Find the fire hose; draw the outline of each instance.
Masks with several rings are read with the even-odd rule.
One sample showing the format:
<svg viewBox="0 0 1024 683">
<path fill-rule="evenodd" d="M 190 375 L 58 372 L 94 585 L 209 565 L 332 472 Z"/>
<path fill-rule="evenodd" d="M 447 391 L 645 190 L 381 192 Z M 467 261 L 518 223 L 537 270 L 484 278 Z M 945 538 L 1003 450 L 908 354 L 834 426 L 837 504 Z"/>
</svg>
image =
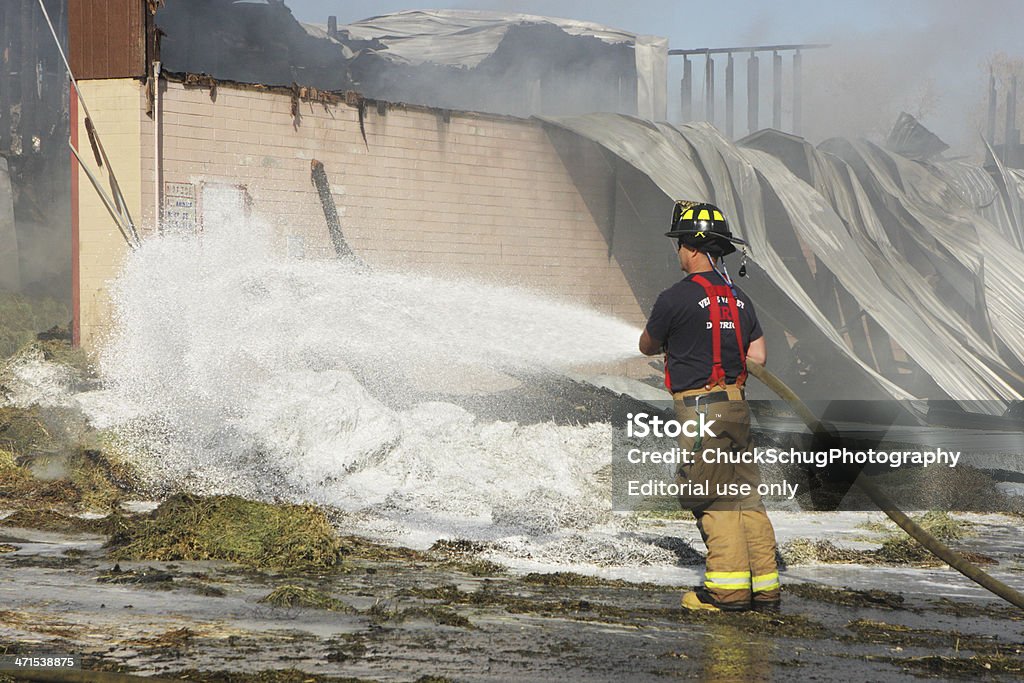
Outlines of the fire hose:
<svg viewBox="0 0 1024 683">
<path fill-rule="evenodd" d="M 853 481 L 891 520 L 936 557 L 985 589 L 1019 608 L 1024 609 L 1024 594 L 994 578 L 940 541 L 933 535 L 924 529 L 898 508 L 893 501 L 872 482 L 864 476 L 859 476 Z M 785 383 L 762 365 L 748 361 L 748 371 L 782 399 L 786 401 L 814 434 L 824 436 L 830 434 L 829 430 Z"/>
</svg>

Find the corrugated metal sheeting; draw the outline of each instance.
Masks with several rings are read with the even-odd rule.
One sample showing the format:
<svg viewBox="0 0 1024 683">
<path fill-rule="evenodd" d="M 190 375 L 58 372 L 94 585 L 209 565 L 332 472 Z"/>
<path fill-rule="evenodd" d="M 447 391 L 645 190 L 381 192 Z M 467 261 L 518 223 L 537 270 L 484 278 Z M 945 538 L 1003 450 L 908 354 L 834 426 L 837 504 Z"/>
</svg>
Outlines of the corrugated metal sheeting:
<svg viewBox="0 0 1024 683">
<path fill-rule="evenodd" d="M 859 309 L 908 355 L 911 363 L 929 376 L 944 395 L 962 402 L 970 409 L 1000 414 L 1008 402 L 1021 399 L 1022 379 L 1016 372 L 1024 360 L 1024 257 L 1019 247 L 1019 211 L 1024 184 L 1020 171 L 1000 168 L 994 175 L 962 162 L 924 162 L 911 160 L 866 141 L 830 140 L 816 148 L 801 139 L 768 130 L 735 145 L 706 123 L 674 127 L 611 114 L 544 119 L 549 124 L 595 142 L 641 172 L 671 198 L 713 201 L 726 211 L 736 232 L 751 243 L 753 259 L 790 302 L 802 312 L 834 347 L 833 351 L 851 359 L 889 395 L 902 399 L 917 397 L 910 383 L 885 368 L 874 358 L 880 339 L 873 339 L 874 352 L 856 351 L 844 336 L 848 330 L 828 311 L 805 266 L 828 270 L 835 278 L 836 290 L 852 297 Z M 794 234 L 806 252 L 803 258 L 776 248 Z M 773 303 L 749 291 L 760 307 Z"/>
</svg>

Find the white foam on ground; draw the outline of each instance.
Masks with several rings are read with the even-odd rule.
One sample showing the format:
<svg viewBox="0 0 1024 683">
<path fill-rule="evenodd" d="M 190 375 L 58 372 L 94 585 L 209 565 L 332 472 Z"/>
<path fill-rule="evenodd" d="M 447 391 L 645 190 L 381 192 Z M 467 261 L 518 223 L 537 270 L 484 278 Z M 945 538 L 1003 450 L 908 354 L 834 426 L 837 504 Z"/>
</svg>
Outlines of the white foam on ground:
<svg viewBox="0 0 1024 683">
<path fill-rule="evenodd" d="M 425 388 L 458 395 L 479 389 L 479 382 L 617 360 L 633 355 L 638 329 L 597 313 L 521 290 L 387 272 L 373 272 L 334 262 L 289 261 L 276 256 L 260 232 L 209 229 L 201 240 L 178 237 L 150 240 L 132 256 L 114 286 L 115 328 L 101 355 L 105 389 L 72 396 L 70 371 L 30 354 L 9 363 L 2 380 L 16 406 L 81 404 L 95 426 L 110 428 L 131 446 L 152 483 L 173 490 L 234 493 L 271 500 L 315 501 L 341 509 L 343 529 L 423 549 L 441 537 L 490 541 L 487 557 L 521 571 L 563 571 L 684 586 L 698 582 L 703 568 L 686 557 L 687 545 L 704 550 L 693 522 L 642 521 L 609 512 L 608 483 L 599 473 L 610 461 L 612 432 L 608 423 L 577 427 L 480 420 L 458 406 L 422 395 Z M 889 576 L 894 590 L 913 590 L 926 577 L 928 593 L 977 596 L 979 592 L 953 571 L 844 566 L 790 567 L 785 580 L 824 580 L 833 585 L 876 587 Z M 847 546 L 859 544 L 864 521 L 882 519 L 881 513 L 771 513 L 780 544 L 792 538 L 826 538 Z M 138 503 L 138 512 L 156 504 Z"/>
<path fill-rule="evenodd" d="M 446 536 L 490 540 L 523 539 L 544 559 L 597 558 L 601 563 L 671 561 L 671 552 L 635 541 L 623 542 L 615 555 L 616 519 L 609 513 L 608 487 L 597 484 L 595 473 L 611 461 L 611 425 L 566 426 L 481 420 L 457 405 L 437 400 L 429 394 L 461 394 L 481 376 L 528 376 L 633 357 L 639 329 L 587 308 L 520 289 L 363 268 L 341 262 L 286 260 L 259 228 L 207 227 L 201 238 L 176 236 L 151 239 L 129 256 L 124 271 L 113 284 L 114 327 L 102 350 L 100 368 L 105 388 L 81 400 L 95 426 L 111 428 L 139 453 L 139 462 L 152 484 L 169 489 L 322 503 L 343 509 L 350 529 L 420 546 Z"/>
<path fill-rule="evenodd" d="M 19 408 L 26 408 L 33 405 L 46 407 L 65 406 L 73 403 L 72 391 L 78 378 L 77 372 L 68 366 L 47 362 L 42 351 L 34 346 L 29 346 L 6 362 L 0 370 L 0 406 L 9 405 Z"/>
</svg>

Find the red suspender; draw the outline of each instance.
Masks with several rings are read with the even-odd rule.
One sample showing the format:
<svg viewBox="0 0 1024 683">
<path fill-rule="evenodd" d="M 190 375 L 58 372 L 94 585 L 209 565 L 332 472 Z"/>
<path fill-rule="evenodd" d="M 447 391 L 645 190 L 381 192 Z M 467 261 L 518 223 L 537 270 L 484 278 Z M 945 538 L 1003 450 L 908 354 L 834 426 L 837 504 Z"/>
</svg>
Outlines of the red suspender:
<svg viewBox="0 0 1024 683">
<path fill-rule="evenodd" d="M 692 279 L 704 288 L 709 301 L 708 307 L 712 329 L 713 366 L 711 375 L 707 383 L 709 388 L 715 387 L 725 383 L 725 373 L 721 363 L 721 314 L 717 288 L 712 286 L 707 280 L 700 276 L 696 276 Z"/>
<path fill-rule="evenodd" d="M 692 281 L 702 286 L 709 301 L 709 312 L 712 331 L 713 366 L 711 375 L 707 382 L 708 388 L 712 388 L 726 384 L 726 375 L 721 363 L 721 312 L 718 297 L 722 296 L 726 297 L 737 340 L 741 364 L 741 370 L 736 380 L 736 385 L 743 386 L 747 375 L 746 368 L 745 351 L 743 343 L 738 306 L 729 286 L 714 286 L 706 279 L 699 275 L 694 275 Z"/>
<path fill-rule="evenodd" d="M 725 293 L 728 298 L 731 313 L 734 323 L 734 327 L 737 340 L 737 347 L 739 352 L 741 364 L 741 370 L 736 380 L 736 384 L 741 387 L 745 384 L 745 380 L 747 376 L 746 363 L 746 357 L 741 330 L 741 324 L 737 301 L 733 295 L 730 287 L 725 287 Z"/>
</svg>

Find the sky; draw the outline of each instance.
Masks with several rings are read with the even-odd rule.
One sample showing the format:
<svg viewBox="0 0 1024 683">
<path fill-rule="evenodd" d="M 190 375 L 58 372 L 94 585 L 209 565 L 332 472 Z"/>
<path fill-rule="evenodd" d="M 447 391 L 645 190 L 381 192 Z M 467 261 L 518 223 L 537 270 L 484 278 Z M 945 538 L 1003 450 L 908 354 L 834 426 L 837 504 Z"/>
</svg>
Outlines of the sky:
<svg viewBox="0 0 1024 683">
<path fill-rule="evenodd" d="M 708 2 L 653 0 L 561 0 L 527 1 L 465 0 L 461 2 L 441 2 L 341 0 L 285 0 L 298 20 L 325 24 L 328 15 L 337 15 L 339 24 L 406 9 L 468 9 L 548 15 L 590 21 L 641 34 L 666 36 L 672 49 L 803 43 L 831 43 L 830 49 L 804 54 L 804 134 L 813 140 L 835 135 L 877 136 L 886 132 L 901 109 L 915 115 L 957 150 L 976 145 L 986 106 L 989 61 L 1000 52 L 1018 59 L 1024 58 L 1024 43 L 1019 34 L 1024 22 L 1024 0 L 860 0 L 853 2 L 810 0 L 774 0 L 770 2 L 719 0 Z M 679 57 L 671 59 L 669 101 L 674 105 L 678 98 Z M 694 63 L 694 71 L 703 77 L 703 65 Z M 762 81 L 762 95 L 771 91 L 767 81 Z M 762 60 L 762 79 L 771 68 Z M 762 117 L 770 116 L 770 107 L 762 107 Z M 746 124 L 737 118 L 737 131 Z M 670 120 L 678 108 L 670 107 Z M 725 67 L 718 66 L 719 80 Z"/>
</svg>

